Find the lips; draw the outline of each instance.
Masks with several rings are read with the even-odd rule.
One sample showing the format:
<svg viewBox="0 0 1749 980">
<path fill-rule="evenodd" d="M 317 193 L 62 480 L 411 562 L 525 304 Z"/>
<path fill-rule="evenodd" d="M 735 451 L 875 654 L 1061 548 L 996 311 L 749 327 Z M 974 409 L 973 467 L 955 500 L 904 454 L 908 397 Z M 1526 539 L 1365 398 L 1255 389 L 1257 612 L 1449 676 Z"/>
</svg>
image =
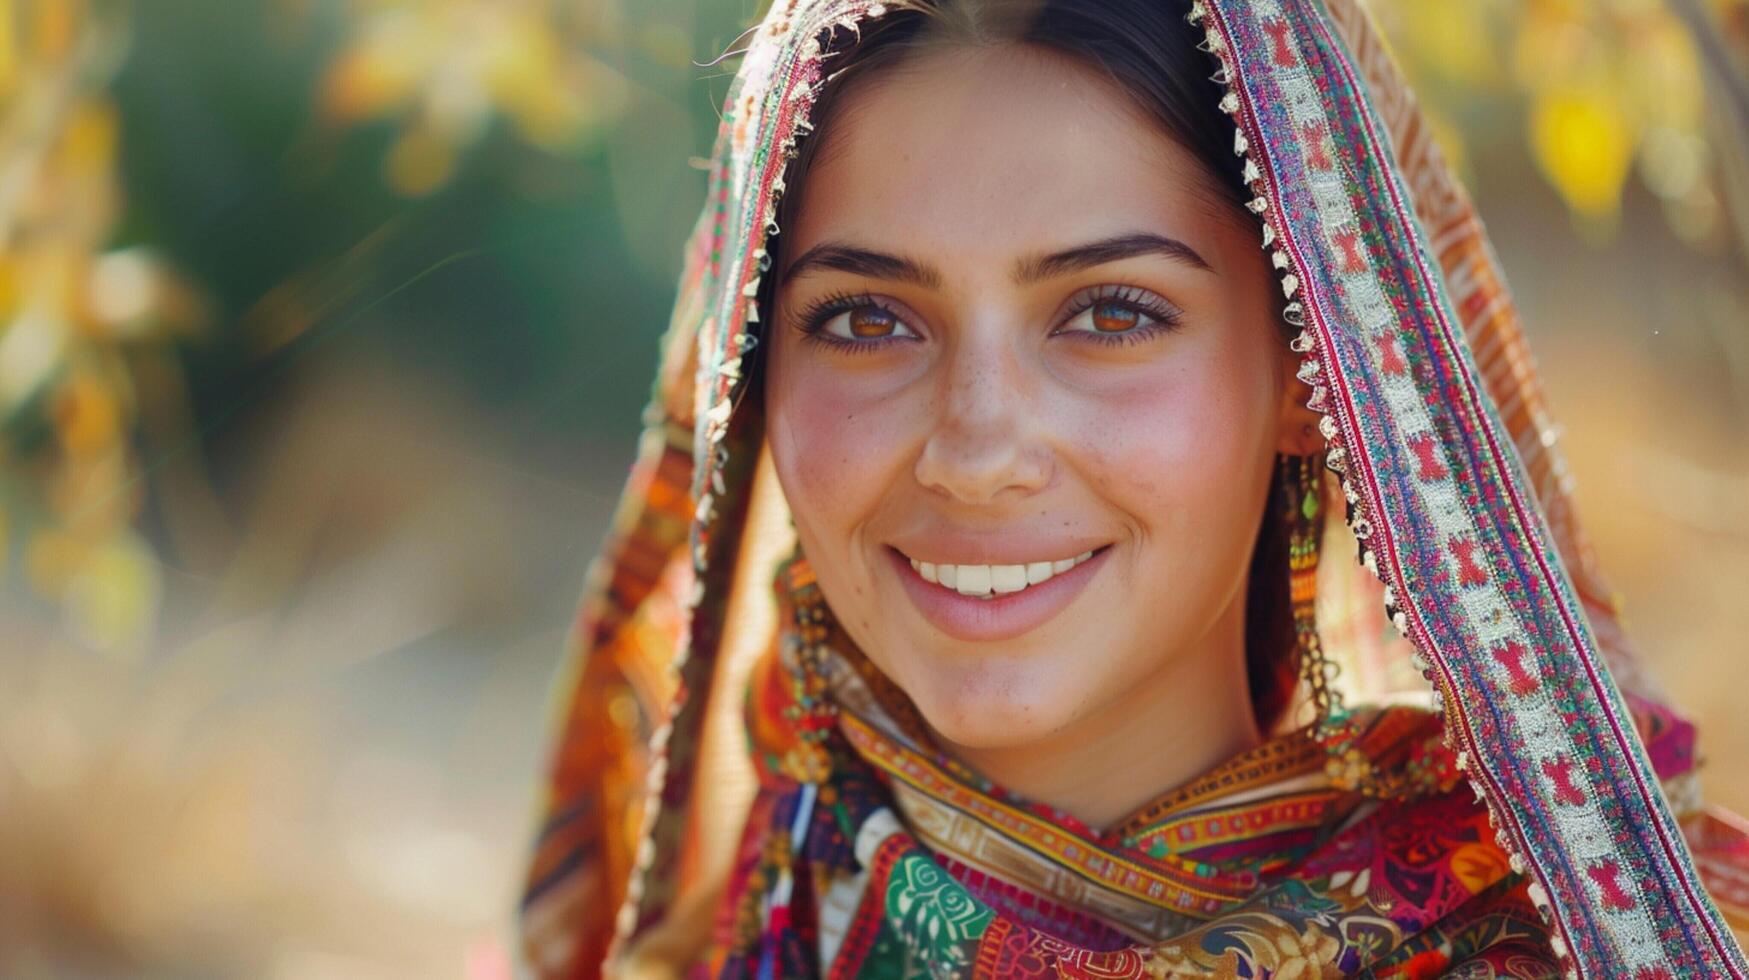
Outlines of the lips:
<svg viewBox="0 0 1749 980">
<path fill-rule="evenodd" d="M 1016 567 L 1030 578 L 1030 569 L 1046 563 L 1042 561 L 1001 565 L 963 565 L 955 563 L 932 563 L 937 581 L 925 580 L 921 559 L 913 569 L 912 559 L 893 547 L 885 549 L 893 569 L 916 609 L 938 630 L 958 640 L 974 642 L 1010 641 L 1044 625 L 1065 610 L 1100 572 L 1113 549 L 1109 546 L 1102 546 L 1083 553 L 1050 561 L 1051 574 L 1035 583 L 1028 583 L 1010 591 L 996 589 L 998 574 L 1004 586 L 1014 586 Z M 942 569 L 951 567 L 952 589 L 942 582 Z M 1064 571 L 1056 571 L 1058 561 L 1068 563 Z M 965 595 L 966 588 L 979 590 Z"/>
</svg>

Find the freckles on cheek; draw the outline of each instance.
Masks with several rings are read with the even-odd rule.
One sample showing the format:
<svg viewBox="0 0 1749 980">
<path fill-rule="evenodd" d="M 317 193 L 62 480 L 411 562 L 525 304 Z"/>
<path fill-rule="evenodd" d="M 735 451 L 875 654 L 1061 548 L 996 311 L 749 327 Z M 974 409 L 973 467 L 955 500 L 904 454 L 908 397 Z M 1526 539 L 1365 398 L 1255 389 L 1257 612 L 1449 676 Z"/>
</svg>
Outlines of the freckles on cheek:
<svg viewBox="0 0 1749 980">
<path fill-rule="evenodd" d="M 863 510 L 866 502 L 880 496 L 890 478 L 885 474 L 902 443 L 892 406 L 867 397 L 829 371 L 796 377 L 783 393 L 773 425 L 782 432 L 789 471 L 802 499 L 791 504 L 815 512 L 840 514 L 848 510 Z"/>
<path fill-rule="evenodd" d="M 1201 501 L 1235 496 L 1235 481 L 1246 479 L 1254 467 L 1249 461 L 1261 443 L 1267 406 L 1211 373 L 1186 370 L 1167 380 L 1156 377 L 1142 383 L 1104 392 L 1077 414 L 1077 431 L 1070 435 L 1096 488 L 1111 501 L 1157 531 L 1202 511 Z"/>
<path fill-rule="evenodd" d="M 1178 385 L 1154 380 L 1104 391 L 1075 414 L 1077 430 L 1068 436 L 1099 491 L 1120 505 L 1134 505 L 1140 518 L 1169 498 L 1185 466 L 1194 465 L 1199 438 L 1196 432 L 1198 406 L 1188 400 Z"/>
</svg>

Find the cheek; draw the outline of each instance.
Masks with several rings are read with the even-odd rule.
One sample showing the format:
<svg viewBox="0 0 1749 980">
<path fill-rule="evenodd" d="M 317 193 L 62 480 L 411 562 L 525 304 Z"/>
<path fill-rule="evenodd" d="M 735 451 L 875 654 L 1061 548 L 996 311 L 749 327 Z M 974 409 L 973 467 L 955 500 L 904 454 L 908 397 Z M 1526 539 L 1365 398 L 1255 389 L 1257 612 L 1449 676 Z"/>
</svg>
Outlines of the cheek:
<svg viewBox="0 0 1749 980">
<path fill-rule="evenodd" d="M 1265 490 L 1274 452 L 1275 379 L 1251 344 L 1185 344 L 1177 356 L 1139 377 L 1095 392 L 1077 415 L 1077 431 L 1069 438 L 1088 481 L 1108 502 L 1128 515 L 1144 538 L 1169 543 L 1164 554 L 1182 554 L 1186 545 L 1247 551 L 1235 537 L 1249 537 Z"/>
<path fill-rule="evenodd" d="M 805 356 L 789 362 L 774 358 L 774 374 L 768 390 L 769 433 L 774 462 L 798 525 L 821 536 L 839 539 L 877 507 L 910 440 L 896 411 L 865 386 L 846 382 L 843 372 L 824 370 L 808 363 Z M 820 542 L 834 548 L 837 540 Z"/>
</svg>

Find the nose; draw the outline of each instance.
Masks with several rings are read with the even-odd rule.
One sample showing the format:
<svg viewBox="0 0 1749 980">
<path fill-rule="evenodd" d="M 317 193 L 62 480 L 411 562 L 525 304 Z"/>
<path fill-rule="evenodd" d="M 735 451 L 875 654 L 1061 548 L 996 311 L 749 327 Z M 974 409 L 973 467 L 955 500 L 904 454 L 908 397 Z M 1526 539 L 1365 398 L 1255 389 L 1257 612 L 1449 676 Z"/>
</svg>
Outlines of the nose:
<svg viewBox="0 0 1749 980">
<path fill-rule="evenodd" d="M 1027 392 L 1039 379 L 1028 379 L 1022 357 L 999 341 L 987 343 L 963 343 L 950 355 L 942 381 L 944 392 L 941 409 L 915 466 L 915 478 L 924 486 L 967 504 L 988 504 L 1006 492 L 1025 494 L 1043 487 L 1051 479 L 1053 463 L 1049 448 L 1041 438 Z"/>
</svg>

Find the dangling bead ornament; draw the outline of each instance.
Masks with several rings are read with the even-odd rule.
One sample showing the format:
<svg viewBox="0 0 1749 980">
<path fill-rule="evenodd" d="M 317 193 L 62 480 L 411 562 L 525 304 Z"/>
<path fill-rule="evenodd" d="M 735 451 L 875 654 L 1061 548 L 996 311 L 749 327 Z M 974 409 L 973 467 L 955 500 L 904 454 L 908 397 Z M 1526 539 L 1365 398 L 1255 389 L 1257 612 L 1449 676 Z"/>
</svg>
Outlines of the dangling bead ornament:
<svg viewBox="0 0 1749 980">
<path fill-rule="evenodd" d="M 1379 798 L 1392 798 L 1441 786 L 1450 778 L 1435 758 L 1410 758 L 1393 773 L 1381 768 L 1360 745 L 1365 727 L 1361 720 L 1346 709 L 1341 693 L 1332 686 L 1337 666 L 1325 656 L 1316 624 L 1316 582 L 1322 533 L 1324 503 L 1321 464 L 1317 456 L 1285 456 L 1280 459 L 1285 518 L 1288 522 L 1290 598 L 1301 672 L 1318 716 L 1310 734 L 1327 751 L 1326 774 L 1334 786 Z"/>
<path fill-rule="evenodd" d="M 1366 792 L 1376 783 L 1375 767 L 1358 745 L 1359 727 L 1351 722 L 1339 691 L 1331 686 L 1336 669 L 1326 656 L 1317 630 L 1316 601 L 1323 521 L 1322 475 L 1317 455 L 1281 456 L 1279 482 L 1283 492 L 1283 515 L 1288 527 L 1290 601 L 1301 675 L 1317 715 L 1310 734 L 1329 753 L 1325 772 L 1336 786 Z"/>
<path fill-rule="evenodd" d="M 1288 527 L 1290 602 L 1301 671 L 1317 712 L 1316 729 L 1321 740 L 1328 732 L 1328 727 L 1345 712 L 1340 693 L 1329 686 L 1336 668 L 1325 656 L 1317 631 L 1316 610 L 1317 579 L 1323 523 L 1322 481 L 1317 456 L 1281 456 L 1281 485 L 1284 491 L 1285 517 Z"/>
<path fill-rule="evenodd" d="M 834 798 L 829 782 L 833 769 L 832 755 L 827 743 L 837 723 L 837 708 L 829 693 L 827 670 L 831 618 L 810 566 L 798 552 L 778 572 L 794 621 L 794 631 L 786 631 L 781 652 L 788 679 L 788 703 L 781 709 L 796 739 L 777 765 L 781 772 L 796 781 L 794 808 L 787 827 L 779 827 L 766 838 L 764 851 L 734 919 L 736 943 L 753 957 L 757 976 L 764 978 L 789 974 L 783 937 L 792 931 L 792 899 L 818 802 Z"/>
<path fill-rule="evenodd" d="M 792 701 L 784 710 L 795 727 L 797 742 L 781 761 L 782 772 L 799 782 L 818 785 L 830 779 L 833 761 L 826 743 L 837 724 L 837 708 L 830 695 L 826 674 L 829 651 L 830 620 L 824 599 L 807 561 L 799 556 L 791 560 L 784 569 L 797 629 L 785 638 Z"/>
</svg>

